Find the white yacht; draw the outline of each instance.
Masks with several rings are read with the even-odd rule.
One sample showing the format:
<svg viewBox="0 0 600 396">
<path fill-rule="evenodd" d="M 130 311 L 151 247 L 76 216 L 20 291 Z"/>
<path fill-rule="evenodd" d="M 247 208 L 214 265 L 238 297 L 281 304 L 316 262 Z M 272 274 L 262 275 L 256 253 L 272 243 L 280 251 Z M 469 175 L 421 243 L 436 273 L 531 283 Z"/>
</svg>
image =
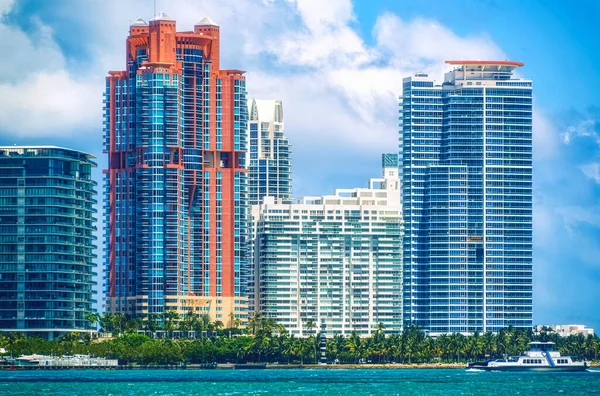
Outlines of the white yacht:
<svg viewBox="0 0 600 396">
<path fill-rule="evenodd" d="M 554 342 L 530 342 L 530 349 L 521 356 L 515 356 L 504 359 L 489 360 L 484 362 L 475 362 L 468 365 L 468 369 L 478 369 L 492 371 L 585 371 L 589 366 L 588 362 L 584 360 L 580 360 L 567 356 L 561 356 L 560 352 L 552 350 Z"/>
</svg>

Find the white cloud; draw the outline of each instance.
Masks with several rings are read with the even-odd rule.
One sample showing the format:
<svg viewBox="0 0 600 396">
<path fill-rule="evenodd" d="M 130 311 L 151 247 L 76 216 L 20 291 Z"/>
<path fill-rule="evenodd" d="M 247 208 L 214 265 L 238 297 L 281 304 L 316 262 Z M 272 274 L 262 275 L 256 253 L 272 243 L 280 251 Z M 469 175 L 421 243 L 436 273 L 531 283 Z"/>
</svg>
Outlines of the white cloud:
<svg viewBox="0 0 600 396">
<path fill-rule="evenodd" d="M 592 163 L 586 164 L 581 166 L 580 168 L 585 175 L 597 183 L 600 184 L 600 163 L 598 162 L 594 162 Z"/>
<path fill-rule="evenodd" d="M 14 2 L 14 0 L 0 0 L 0 16 L 2 16 L 7 13 L 11 10 Z"/>
<path fill-rule="evenodd" d="M 541 160 L 552 159 L 557 152 L 559 144 L 558 140 L 559 134 L 550 118 L 544 112 L 539 110 L 535 105 L 535 101 L 534 100 L 533 121 L 533 138 L 534 160 L 539 161 Z"/>
<path fill-rule="evenodd" d="M 187 30 L 202 17 L 208 14 L 221 25 L 223 66 L 246 69 L 250 94 L 257 97 L 283 99 L 286 110 L 286 125 L 293 142 L 317 139 L 320 143 L 335 142 L 350 151 L 382 152 L 395 150 L 397 145 L 397 100 L 402 78 L 418 71 L 428 71 L 440 79 L 445 68 L 443 61 L 449 58 L 504 58 L 504 53 L 486 36 L 460 37 L 437 21 L 422 19 L 405 21 L 390 13 L 379 16 L 373 31 L 376 43 L 367 45 L 354 26 L 356 21 L 351 0 L 289 0 L 277 2 L 258 0 L 242 2 L 235 0 L 216 0 L 201 2 L 187 0 L 169 4 L 166 11 L 178 20 L 178 30 Z M 0 110 L 0 128 L 28 135 L 65 134 L 75 128 L 88 127 L 100 129 L 100 95 L 106 71 L 124 68 L 123 48 L 128 22 L 148 10 L 146 2 L 139 0 L 124 3 L 114 0 L 89 4 L 73 3 L 69 9 L 74 18 L 92 13 L 96 16 L 87 23 L 91 68 L 79 75 L 68 70 L 64 56 L 52 38 L 52 32 L 40 22 L 38 31 L 44 32 L 46 58 L 55 60 L 42 68 L 36 60 L 34 45 L 29 37 L 12 26 L 0 25 L 14 34 L 16 46 L 32 47 L 31 51 L 23 52 L 23 64 L 37 65 L 38 70 L 28 70 L 24 79 L 0 84 L 0 92 L 6 107 Z M 315 143 L 314 150 L 327 150 Z M 18 122 L 19 117 L 26 117 L 26 121 Z M 10 68 L 18 61 L 11 59 Z"/>
<path fill-rule="evenodd" d="M 598 121 L 591 119 L 587 119 L 579 122 L 577 125 L 569 126 L 566 131 L 561 134 L 564 144 L 570 144 L 573 138 L 580 137 L 590 137 L 596 141 L 596 143 L 600 145 L 600 137 L 595 129 Z"/>
<path fill-rule="evenodd" d="M 76 128 L 88 128 L 94 124 L 98 127 L 100 120 L 100 93 L 101 85 L 94 86 L 87 81 L 78 79 L 66 70 L 67 61 L 54 40 L 52 30 L 37 18 L 31 17 L 33 29 L 27 34 L 15 26 L 6 23 L 0 18 L 0 52 L 11 55 L 0 64 L 0 129 L 15 137 L 46 136 L 67 136 L 73 134 Z M 9 13 L 14 2 L 0 2 L 0 14 Z"/>
<path fill-rule="evenodd" d="M 374 34 L 379 50 L 384 51 L 391 61 L 390 65 L 403 71 L 413 73 L 420 70 L 432 72 L 438 79 L 443 77 L 442 70 L 449 69 L 443 65 L 444 61 L 454 59 L 484 59 L 493 60 L 506 58 L 503 52 L 488 36 L 461 37 L 435 20 L 419 18 L 409 21 L 405 21 L 395 14 L 386 13 L 378 18 L 374 30 Z"/>
<path fill-rule="evenodd" d="M 282 78 L 262 72 L 260 81 L 279 80 L 279 90 L 289 97 L 286 104 L 286 124 L 288 129 L 302 134 L 291 139 L 308 139 L 318 135 L 321 142 L 330 141 L 353 150 L 367 150 L 372 152 L 395 151 L 397 144 L 397 97 L 401 90 L 402 78 L 423 70 L 440 79 L 448 68 L 442 63 L 449 58 L 504 59 L 504 53 L 486 36 L 467 38 L 460 37 L 436 21 L 418 19 L 407 23 L 394 14 L 385 14 L 379 17 L 374 28 L 375 45 L 368 45 L 353 27 L 354 19 L 351 2 L 343 0 L 328 2 L 298 0 L 291 3 L 301 22 L 297 29 L 283 31 L 279 35 L 252 48 L 251 54 L 274 56 L 277 64 L 293 68 L 295 74 Z M 249 86 L 251 90 L 258 85 L 253 80 L 256 75 L 249 69 Z M 302 112 L 295 112 L 300 107 Z"/>
<path fill-rule="evenodd" d="M 93 89 L 86 83 L 75 80 L 63 69 L 49 72 L 45 71 L 30 74 L 27 79 L 16 84 L 0 82 L 0 127 L 19 136 L 67 136 L 76 134 L 78 128 L 88 128 L 94 124 L 98 129 L 101 125 L 100 110 L 102 101 L 99 89 Z"/>
</svg>

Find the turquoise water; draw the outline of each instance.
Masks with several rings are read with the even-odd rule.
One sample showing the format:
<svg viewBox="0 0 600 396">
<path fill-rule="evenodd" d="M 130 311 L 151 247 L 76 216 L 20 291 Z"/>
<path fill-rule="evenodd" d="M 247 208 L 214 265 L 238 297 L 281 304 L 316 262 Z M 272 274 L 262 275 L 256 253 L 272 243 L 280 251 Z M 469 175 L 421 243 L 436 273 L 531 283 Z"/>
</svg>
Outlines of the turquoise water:
<svg viewBox="0 0 600 396">
<path fill-rule="evenodd" d="M 0 395 L 43 395 L 47 396 L 126 395 L 302 395 L 490 395 L 584 395 L 600 394 L 600 372 L 566 373 L 517 373 L 469 372 L 462 370 L 431 369 L 329 370 L 317 369 L 313 370 L 169 370 L 101 371 L 0 371 Z"/>
</svg>

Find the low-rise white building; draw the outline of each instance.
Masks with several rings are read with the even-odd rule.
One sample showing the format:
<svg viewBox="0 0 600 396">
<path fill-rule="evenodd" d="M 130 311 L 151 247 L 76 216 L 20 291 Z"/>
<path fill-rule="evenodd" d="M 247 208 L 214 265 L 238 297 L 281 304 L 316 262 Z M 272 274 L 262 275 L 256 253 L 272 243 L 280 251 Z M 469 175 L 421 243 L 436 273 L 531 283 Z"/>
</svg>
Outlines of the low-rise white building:
<svg viewBox="0 0 600 396">
<path fill-rule="evenodd" d="M 589 335 L 594 335 L 594 329 L 586 327 L 585 325 L 555 325 L 543 326 L 539 325 L 540 326 L 536 326 L 536 332 L 540 332 L 544 326 L 553 332 L 555 332 L 564 337 L 571 335 L 575 335 L 582 334 L 587 337 Z"/>
<path fill-rule="evenodd" d="M 329 334 L 350 334 L 353 330 L 364 336 L 369 335 L 382 323 L 388 334 L 402 331 L 402 227 L 397 154 L 383 154 L 383 177 L 370 180 L 368 188 L 336 189 L 333 195 L 301 198 L 294 203 L 286 204 L 269 197 L 265 198 L 262 205 L 253 207 L 256 234 L 254 251 L 257 268 L 255 275 L 256 293 L 256 306 L 266 317 L 275 319 L 286 327 L 291 334 L 306 335 L 313 329 L 323 329 Z"/>
</svg>

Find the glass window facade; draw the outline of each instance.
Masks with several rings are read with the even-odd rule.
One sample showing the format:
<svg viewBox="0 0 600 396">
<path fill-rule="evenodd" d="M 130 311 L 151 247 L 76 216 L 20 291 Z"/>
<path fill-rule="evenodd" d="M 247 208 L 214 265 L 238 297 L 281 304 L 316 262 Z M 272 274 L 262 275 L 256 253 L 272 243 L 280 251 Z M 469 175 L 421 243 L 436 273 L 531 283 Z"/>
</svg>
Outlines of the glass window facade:
<svg viewBox="0 0 600 396">
<path fill-rule="evenodd" d="M 384 165 L 390 161 L 392 166 L 383 168 L 383 178 L 370 180 L 369 188 L 359 188 L 348 190 L 337 190 L 335 195 L 312 198 L 301 198 L 296 203 L 284 204 L 268 196 L 260 207 L 255 207 L 257 223 L 255 257 L 257 264 L 257 307 L 265 316 L 283 324 L 291 334 L 303 336 L 308 334 L 307 323 L 312 321 L 329 335 L 338 334 L 347 335 L 354 331 L 363 336 L 372 334 L 381 322 L 388 333 L 400 333 L 402 324 L 401 278 L 402 274 L 402 228 L 397 161 L 395 154 L 384 156 Z"/>
<path fill-rule="evenodd" d="M 246 256 L 248 227 L 246 158 L 248 121 L 245 79 L 241 70 L 219 70 L 219 27 L 214 25 L 196 25 L 193 32 L 177 33 L 174 20 L 153 19 L 150 24 L 132 26 L 128 42 L 127 71 L 109 72 L 105 95 L 105 150 L 110 168 L 105 172 L 104 191 L 107 204 L 104 211 L 106 251 L 104 259 L 106 271 L 105 286 L 108 310 L 143 316 L 174 310 L 184 315 L 191 310 L 210 314 L 215 321 L 217 309 L 225 319 L 235 311 L 236 317 L 245 321 L 245 284 L 242 273 L 247 270 Z"/>
<path fill-rule="evenodd" d="M 443 86 L 435 86 L 433 81 L 422 75 L 405 79 L 401 100 L 400 165 L 403 185 L 402 194 L 406 234 L 404 241 L 404 323 L 417 325 L 433 334 L 454 332 L 497 331 L 507 326 L 531 328 L 532 324 L 532 94 L 531 81 L 512 77 L 516 64 L 474 63 L 462 64 L 446 75 Z"/>
<path fill-rule="evenodd" d="M 252 99 L 249 103 L 249 148 L 248 205 L 253 206 L 260 205 L 265 197 L 272 197 L 281 202 L 287 203 L 291 202 L 291 145 L 284 133 L 283 106 L 281 101 L 271 100 L 260 100 Z M 253 218 L 249 236 L 250 240 L 248 256 L 247 289 L 249 297 L 248 309 L 250 313 L 255 310 L 255 295 L 256 275 L 254 261 L 254 242 L 256 234 L 256 219 Z"/>
<path fill-rule="evenodd" d="M 96 166 L 91 155 L 72 150 L 51 146 L 47 147 L 0 147 L 0 331 L 17 331 L 52 339 L 67 332 L 93 330 L 87 318 L 93 311 L 94 298 L 95 254 L 96 208 L 96 184 L 91 178 L 91 169 Z"/>
</svg>

